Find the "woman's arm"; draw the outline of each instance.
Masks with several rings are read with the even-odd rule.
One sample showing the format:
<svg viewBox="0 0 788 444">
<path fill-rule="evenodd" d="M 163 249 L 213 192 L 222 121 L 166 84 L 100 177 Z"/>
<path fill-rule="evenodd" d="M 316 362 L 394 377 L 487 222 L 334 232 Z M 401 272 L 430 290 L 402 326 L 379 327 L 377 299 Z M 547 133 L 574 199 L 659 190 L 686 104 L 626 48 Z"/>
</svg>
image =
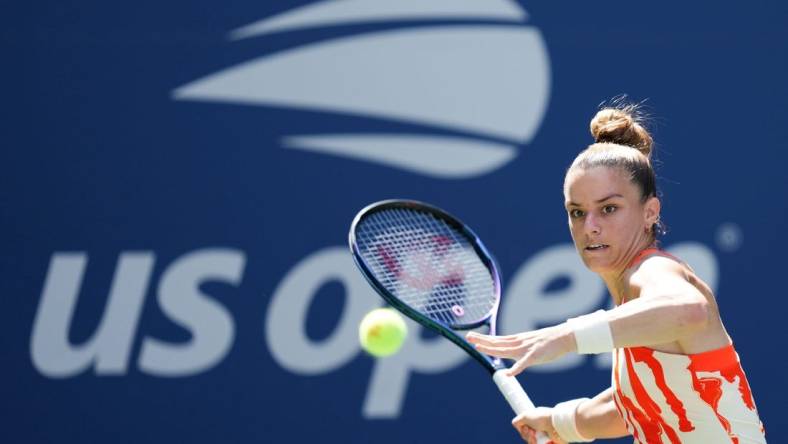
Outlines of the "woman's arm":
<svg viewBox="0 0 788 444">
<path fill-rule="evenodd" d="M 639 297 L 611 310 L 589 316 L 603 316 L 602 322 L 608 322 L 615 347 L 644 346 L 667 343 L 684 339 L 706 328 L 711 318 L 716 312 L 708 298 L 687 280 L 684 268 L 673 260 L 657 257 L 644 262 L 630 278 L 629 292 L 639 292 Z M 515 375 L 532 365 L 550 362 L 570 352 L 578 352 L 578 347 L 573 327 L 567 322 L 555 326 L 507 336 L 490 336 L 472 332 L 466 337 L 481 352 L 494 356 L 517 360 L 508 373 Z"/>
<path fill-rule="evenodd" d="M 576 413 L 576 425 L 579 433 L 584 436 L 590 438 L 615 438 L 629 435 L 625 422 L 617 410 L 613 396 L 613 388 L 611 387 L 597 395 L 591 400 L 581 403 L 578 407 Z"/>
<path fill-rule="evenodd" d="M 615 438 L 629 435 L 625 423 L 617 411 L 613 398 L 613 389 L 609 388 L 593 398 L 580 403 L 575 412 L 575 425 L 578 433 L 587 439 L 608 438 Z M 565 443 L 554 427 L 552 416 L 555 409 L 551 408 L 540 407 L 518 415 L 511 423 L 520 434 L 523 440 L 530 443 L 535 441 L 534 431 L 546 432 L 554 442 Z"/>
<path fill-rule="evenodd" d="M 630 277 L 630 290 L 639 290 L 639 297 L 606 312 L 607 317 L 616 347 L 645 346 L 668 343 L 684 339 L 704 329 L 709 323 L 714 312 L 707 297 L 686 279 L 684 268 L 674 260 L 658 257 L 647 261 Z"/>
</svg>

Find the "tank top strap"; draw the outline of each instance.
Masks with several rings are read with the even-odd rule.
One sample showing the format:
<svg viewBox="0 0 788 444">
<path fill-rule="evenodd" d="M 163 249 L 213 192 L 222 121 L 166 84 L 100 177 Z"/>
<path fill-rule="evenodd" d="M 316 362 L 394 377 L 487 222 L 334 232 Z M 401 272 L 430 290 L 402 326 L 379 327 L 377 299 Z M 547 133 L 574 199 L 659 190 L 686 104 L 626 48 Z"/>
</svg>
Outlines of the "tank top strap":
<svg viewBox="0 0 788 444">
<path fill-rule="evenodd" d="M 636 266 L 640 264 L 647 257 L 651 255 L 656 254 L 667 257 L 680 263 L 683 263 L 683 261 L 667 252 L 658 248 L 652 248 L 647 248 L 643 250 L 634 257 L 629 264 L 627 268 L 631 268 Z"/>
</svg>

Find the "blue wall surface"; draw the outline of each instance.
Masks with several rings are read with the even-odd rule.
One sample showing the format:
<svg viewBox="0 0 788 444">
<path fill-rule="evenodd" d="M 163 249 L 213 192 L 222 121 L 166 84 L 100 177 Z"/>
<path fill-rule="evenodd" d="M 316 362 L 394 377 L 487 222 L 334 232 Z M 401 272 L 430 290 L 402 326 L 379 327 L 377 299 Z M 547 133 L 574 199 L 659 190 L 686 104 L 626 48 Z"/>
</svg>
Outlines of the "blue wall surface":
<svg viewBox="0 0 788 444">
<path fill-rule="evenodd" d="M 563 208 L 562 176 L 575 155 L 591 142 L 587 124 L 601 102 L 622 93 L 645 104 L 654 137 L 664 219 L 669 228 L 663 246 L 685 258 L 715 290 L 725 324 L 743 361 L 770 442 L 788 442 L 782 400 L 788 393 L 781 350 L 787 306 L 783 254 L 788 248 L 788 146 L 785 135 L 788 122 L 788 6 L 783 2 L 514 2 L 510 0 L 174 1 L 107 2 L 34 0 L 7 5 L 1 17 L 4 95 L 0 185 L 0 361 L 0 443 L 276 442 L 475 443 L 520 441 L 509 424 L 512 413 L 485 372 L 446 341 L 412 326 L 407 344 L 397 356 L 375 361 L 359 350 L 356 328 L 363 314 L 382 303 L 355 269 L 345 245 L 351 217 L 368 202 L 395 197 L 413 198 L 442 206 L 472 226 L 499 260 L 505 278 L 500 330 L 508 333 L 551 324 L 610 304 L 601 280 L 583 268 L 571 244 Z M 610 385 L 609 356 L 570 357 L 519 376 L 534 400 L 545 405 L 597 393 Z"/>
</svg>

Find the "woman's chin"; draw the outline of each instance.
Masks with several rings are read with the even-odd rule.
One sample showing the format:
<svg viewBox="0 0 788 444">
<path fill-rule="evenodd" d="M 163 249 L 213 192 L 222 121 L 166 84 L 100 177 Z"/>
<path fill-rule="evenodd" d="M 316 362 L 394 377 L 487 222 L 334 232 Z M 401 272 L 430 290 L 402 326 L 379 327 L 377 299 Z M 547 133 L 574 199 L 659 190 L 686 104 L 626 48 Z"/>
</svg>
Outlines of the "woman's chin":
<svg viewBox="0 0 788 444">
<path fill-rule="evenodd" d="M 610 246 L 605 246 L 604 248 L 598 249 L 584 249 L 576 248 L 584 265 L 591 271 L 595 273 L 600 274 L 610 271 L 613 267 L 613 261 L 612 259 L 615 253 Z"/>
<path fill-rule="evenodd" d="M 593 272 L 600 274 L 610 270 L 611 266 L 608 260 L 592 255 L 583 255 L 582 259 L 586 267 Z"/>
</svg>

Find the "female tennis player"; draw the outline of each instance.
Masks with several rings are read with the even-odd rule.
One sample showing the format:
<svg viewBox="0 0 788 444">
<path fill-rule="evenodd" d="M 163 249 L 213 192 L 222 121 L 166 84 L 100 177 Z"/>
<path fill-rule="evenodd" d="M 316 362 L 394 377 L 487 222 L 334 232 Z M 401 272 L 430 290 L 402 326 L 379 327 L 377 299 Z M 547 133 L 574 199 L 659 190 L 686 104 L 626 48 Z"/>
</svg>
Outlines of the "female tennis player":
<svg viewBox="0 0 788 444">
<path fill-rule="evenodd" d="M 662 231 L 654 170 L 651 163 L 652 138 L 638 120 L 636 106 L 601 109 L 589 124 L 596 142 L 578 155 L 566 174 L 564 186 L 565 203 L 572 239 L 585 265 L 603 279 L 617 307 L 574 318 L 556 326 L 507 336 L 489 336 L 471 332 L 467 338 L 483 353 L 516 360 L 509 373 L 517 374 L 530 366 L 552 361 L 569 352 L 585 354 L 613 352 L 612 386 L 591 399 L 581 398 L 560 403 L 551 408 L 542 407 L 516 417 L 512 422 L 525 441 L 533 444 L 535 431 L 545 431 L 556 443 L 581 442 L 632 435 L 635 443 L 739 443 L 765 443 L 765 436 L 751 391 L 733 344 L 723 325 L 711 290 L 686 263 L 658 249 L 657 238 Z"/>
</svg>

